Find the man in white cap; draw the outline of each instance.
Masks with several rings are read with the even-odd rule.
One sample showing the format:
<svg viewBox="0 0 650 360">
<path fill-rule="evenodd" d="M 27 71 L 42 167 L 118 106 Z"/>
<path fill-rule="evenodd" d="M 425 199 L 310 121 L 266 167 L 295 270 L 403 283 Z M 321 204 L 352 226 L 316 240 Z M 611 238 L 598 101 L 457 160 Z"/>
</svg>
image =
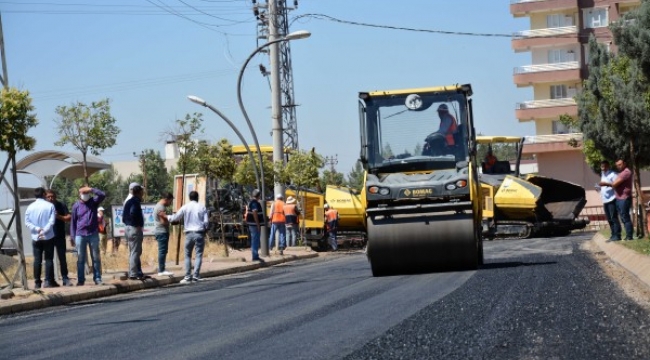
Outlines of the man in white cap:
<svg viewBox="0 0 650 360">
<path fill-rule="evenodd" d="M 284 208 L 285 204 L 283 200 L 284 196 L 281 194 L 276 194 L 276 199 L 272 205 L 270 212 L 271 220 L 271 225 L 269 241 L 269 250 L 273 248 L 274 242 L 275 244 L 276 232 L 279 232 L 278 248 L 280 255 L 283 255 L 283 251 L 286 247 L 286 227 L 285 229 L 286 219 L 284 213 Z"/>
<path fill-rule="evenodd" d="M 295 198 L 289 195 L 283 209 L 284 209 L 286 232 L 286 236 L 287 246 L 296 246 L 297 234 L 297 230 L 299 225 L 299 221 L 298 217 L 300 213 L 297 207 Z"/>
<path fill-rule="evenodd" d="M 125 200 L 123 204 L 126 204 L 127 201 L 133 197 L 133 190 L 136 186 L 140 187 L 140 184 L 136 182 L 133 182 L 129 184 L 129 193 Z"/>
</svg>

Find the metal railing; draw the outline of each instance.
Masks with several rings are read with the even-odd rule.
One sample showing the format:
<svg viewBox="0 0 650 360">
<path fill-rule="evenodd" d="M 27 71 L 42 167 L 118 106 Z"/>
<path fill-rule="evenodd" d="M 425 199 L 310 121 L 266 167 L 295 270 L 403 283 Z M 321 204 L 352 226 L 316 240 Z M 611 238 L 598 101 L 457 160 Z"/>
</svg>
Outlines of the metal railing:
<svg viewBox="0 0 650 360">
<path fill-rule="evenodd" d="M 559 99 L 555 99 L 535 100 L 522 102 L 516 104 L 516 109 L 519 110 L 540 108 L 577 105 L 577 104 L 574 98 L 561 98 Z"/>
<path fill-rule="evenodd" d="M 578 34 L 578 27 L 574 25 L 570 26 L 548 28 L 525 30 L 512 33 L 515 38 L 547 37 L 570 34 Z"/>
<path fill-rule="evenodd" d="M 568 61 L 570 62 L 552 63 L 527 65 L 514 68 L 514 74 L 520 74 L 542 72 L 551 71 L 568 70 L 579 69 L 581 64 L 577 61 Z"/>
</svg>

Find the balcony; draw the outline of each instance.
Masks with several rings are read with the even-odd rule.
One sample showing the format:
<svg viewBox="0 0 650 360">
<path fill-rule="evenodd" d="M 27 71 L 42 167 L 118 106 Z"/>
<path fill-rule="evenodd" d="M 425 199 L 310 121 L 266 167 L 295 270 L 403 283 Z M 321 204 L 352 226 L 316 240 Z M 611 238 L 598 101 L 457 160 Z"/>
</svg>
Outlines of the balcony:
<svg viewBox="0 0 650 360">
<path fill-rule="evenodd" d="M 576 81 L 581 79 L 580 75 L 580 63 L 577 61 L 569 61 L 571 62 L 553 63 L 541 64 L 521 66 L 514 69 L 514 82 L 518 87 L 529 86 L 536 83 L 555 82 Z"/>
<path fill-rule="evenodd" d="M 512 49 L 517 52 L 528 51 L 534 47 L 557 47 L 579 43 L 578 36 L 578 27 L 574 25 L 572 26 L 526 30 L 513 33 Z"/>
<path fill-rule="evenodd" d="M 576 101 L 572 98 L 562 98 L 560 99 L 550 99 L 529 101 L 521 103 L 517 103 L 515 112 L 516 118 L 520 121 L 528 121 L 541 118 L 555 118 L 565 114 L 576 116 L 577 114 L 577 106 Z"/>
<path fill-rule="evenodd" d="M 552 152 L 581 150 L 583 146 L 574 147 L 568 144 L 572 139 L 577 141 L 581 146 L 583 137 L 583 133 L 572 133 L 568 134 L 556 134 L 548 135 L 526 136 L 522 153 L 527 155 Z"/>
<path fill-rule="evenodd" d="M 515 17 L 519 17 L 526 16 L 533 12 L 547 12 L 561 10 L 574 9 L 578 9 L 578 0 L 511 0 L 510 9 L 511 14 Z"/>
</svg>

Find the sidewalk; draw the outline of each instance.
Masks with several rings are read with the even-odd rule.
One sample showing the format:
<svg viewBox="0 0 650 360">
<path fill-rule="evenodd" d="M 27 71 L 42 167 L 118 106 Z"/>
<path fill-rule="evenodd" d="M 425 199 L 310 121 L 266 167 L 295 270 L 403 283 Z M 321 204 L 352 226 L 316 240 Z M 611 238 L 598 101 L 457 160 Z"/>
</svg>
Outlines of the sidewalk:
<svg viewBox="0 0 650 360">
<path fill-rule="evenodd" d="M 607 243 L 605 237 L 599 233 L 596 233 L 592 239 L 597 245 L 612 261 L 625 269 L 640 280 L 645 284 L 650 287 L 650 256 L 640 254 L 620 244 L 620 242 L 611 242 Z"/>
<path fill-rule="evenodd" d="M 104 285 L 98 286 L 89 281 L 83 286 L 72 286 L 34 290 L 34 281 L 30 279 L 28 287 L 32 290 L 25 290 L 18 288 L 11 290 L 0 290 L 0 315 L 3 315 L 86 300 L 178 283 L 184 278 L 183 262 L 179 265 L 167 265 L 168 270 L 174 272 L 174 276 L 157 277 L 157 268 L 143 268 L 144 273 L 152 278 L 141 281 L 137 280 L 120 280 L 126 274 L 126 270 L 120 271 L 105 272 L 102 277 Z M 201 277 L 206 278 L 220 276 L 258 269 L 296 260 L 319 257 L 317 253 L 306 247 L 294 247 L 285 249 L 284 255 L 271 253 L 270 257 L 263 257 L 263 262 L 252 262 L 250 248 L 241 251 L 233 250 L 228 258 L 204 258 L 201 268 Z M 72 283 L 77 283 L 75 278 Z"/>
</svg>

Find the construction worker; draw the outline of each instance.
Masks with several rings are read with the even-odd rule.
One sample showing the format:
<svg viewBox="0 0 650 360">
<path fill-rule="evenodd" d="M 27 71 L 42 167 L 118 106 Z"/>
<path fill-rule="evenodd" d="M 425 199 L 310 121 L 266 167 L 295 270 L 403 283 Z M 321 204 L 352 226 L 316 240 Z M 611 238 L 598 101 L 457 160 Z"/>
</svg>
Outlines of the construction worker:
<svg viewBox="0 0 650 360">
<path fill-rule="evenodd" d="M 425 148 L 422 153 L 425 155 L 441 155 L 441 149 L 445 147 L 451 147 L 455 146 L 454 136 L 458 126 L 455 117 L 449 113 L 448 107 L 446 104 L 442 104 L 438 107 L 437 111 L 440 118 L 440 125 L 437 131 L 429 135 L 425 140 Z"/>
<path fill-rule="evenodd" d="M 272 205 L 270 211 L 271 217 L 270 221 L 271 221 L 270 233 L 269 242 L 269 249 L 272 249 L 275 241 L 276 236 L 276 232 L 279 232 L 278 248 L 280 255 L 283 255 L 283 251 L 286 247 L 286 230 L 285 226 L 286 222 L 286 218 L 284 212 L 284 196 L 281 194 L 277 194 L 276 199 Z"/>
<path fill-rule="evenodd" d="M 325 214 L 325 224 L 328 237 L 329 244 L 333 251 L 336 251 L 338 247 L 337 244 L 337 231 L 339 218 L 339 214 L 337 210 L 333 208 L 328 204 L 324 204 Z"/>
<path fill-rule="evenodd" d="M 488 148 L 488 150 L 484 160 L 484 171 L 487 175 L 494 172 L 494 165 L 497 163 L 498 159 L 494 156 L 491 148 Z"/>
<path fill-rule="evenodd" d="M 285 217 L 286 235 L 287 246 L 296 246 L 297 238 L 297 232 L 299 224 L 299 219 L 298 217 L 300 213 L 297 207 L 295 198 L 289 195 L 283 209 Z"/>
</svg>

